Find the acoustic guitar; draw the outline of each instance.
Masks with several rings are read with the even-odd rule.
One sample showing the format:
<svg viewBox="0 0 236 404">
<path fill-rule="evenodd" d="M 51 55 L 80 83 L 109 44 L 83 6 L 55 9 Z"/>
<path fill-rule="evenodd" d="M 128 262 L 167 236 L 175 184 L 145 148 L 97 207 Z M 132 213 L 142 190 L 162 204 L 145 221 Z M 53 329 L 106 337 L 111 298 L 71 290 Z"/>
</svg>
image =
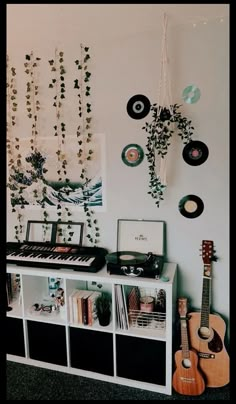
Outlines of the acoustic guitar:
<svg viewBox="0 0 236 404">
<path fill-rule="evenodd" d="M 189 337 L 191 346 L 198 352 L 199 362 L 199 366 L 203 373 L 206 379 L 206 387 L 220 387 L 229 383 L 229 356 L 224 345 L 224 340 L 226 328 L 224 320 L 217 314 L 210 314 L 210 297 L 211 283 L 212 261 L 217 259 L 213 255 L 213 241 L 207 240 L 202 240 L 202 254 L 204 266 L 203 276 L 202 299 L 201 311 L 189 313 Z"/>
<path fill-rule="evenodd" d="M 176 368 L 174 372 L 172 381 L 173 387 L 175 391 L 183 395 L 195 396 L 199 395 L 203 393 L 205 389 L 205 383 L 204 378 L 198 368 L 198 358 L 197 354 L 193 349 L 189 349 L 188 334 L 187 317 L 186 319 L 187 311 L 187 298 L 178 298 L 178 310 L 180 317 L 181 339 L 181 344 L 182 350 L 178 350 L 175 354 L 175 362 Z"/>
</svg>

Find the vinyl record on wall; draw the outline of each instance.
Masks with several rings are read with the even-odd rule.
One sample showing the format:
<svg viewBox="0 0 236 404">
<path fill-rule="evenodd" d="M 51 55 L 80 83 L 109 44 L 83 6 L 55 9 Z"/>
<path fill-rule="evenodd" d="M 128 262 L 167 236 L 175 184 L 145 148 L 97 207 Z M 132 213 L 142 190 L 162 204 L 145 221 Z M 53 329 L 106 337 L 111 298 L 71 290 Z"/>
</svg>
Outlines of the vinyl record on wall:
<svg viewBox="0 0 236 404">
<path fill-rule="evenodd" d="M 142 148 L 139 145 L 135 144 L 130 144 L 125 147 L 124 148 L 121 154 L 121 157 L 124 163 L 129 166 L 135 166 L 139 165 L 142 161 L 144 157 L 144 153 Z"/>
<path fill-rule="evenodd" d="M 151 105 L 149 100 L 146 96 L 139 94 L 136 95 L 130 98 L 127 104 L 127 111 L 129 116 L 134 119 L 141 119 L 145 117 L 149 113 Z"/>
<path fill-rule="evenodd" d="M 179 210 L 182 215 L 187 218 L 195 218 L 201 215 L 204 209 L 204 205 L 202 199 L 195 195 L 187 195 L 182 198 L 179 203 Z"/>
<path fill-rule="evenodd" d="M 209 153 L 208 146 L 207 148 L 206 144 L 200 141 L 195 141 L 193 140 L 186 144 L 183 150 L 182 156 L 186 163 L 193 166 L 197 166 L 202 164 L 207 160 Z"/>
<path fill-rule="evenodd" d="M 183 90 L 182 97 L 185 102 L 189 104 L 191 104 L 196 103 L 199 99 L 201 95 L 199 88 L 193 85 L 189 85 L 191 86 L 188 86 Z"/>
</svg>

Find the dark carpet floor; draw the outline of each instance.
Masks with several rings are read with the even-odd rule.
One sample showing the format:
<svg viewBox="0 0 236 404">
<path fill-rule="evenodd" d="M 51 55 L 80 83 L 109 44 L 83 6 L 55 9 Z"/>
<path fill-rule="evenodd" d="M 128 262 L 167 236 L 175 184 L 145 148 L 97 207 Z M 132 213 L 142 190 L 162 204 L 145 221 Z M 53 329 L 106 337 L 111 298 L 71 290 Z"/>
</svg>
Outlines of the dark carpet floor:
<svg viewBox="0 0 236 404">
<path fill-rule="evenodd" d="M 172 396 L 169 396 L 144 390 L 128 387 L 106 382 L 99 381 L 78 376 L 22 364 L 20 364 L 8 361 L 6 365 L 6 400 L 99 400 L 230 400 L 230 385 L 219 388 L 207 388 L 201 396 L 194 397 L 181 395 L 174 392 Z"/>
</svg>

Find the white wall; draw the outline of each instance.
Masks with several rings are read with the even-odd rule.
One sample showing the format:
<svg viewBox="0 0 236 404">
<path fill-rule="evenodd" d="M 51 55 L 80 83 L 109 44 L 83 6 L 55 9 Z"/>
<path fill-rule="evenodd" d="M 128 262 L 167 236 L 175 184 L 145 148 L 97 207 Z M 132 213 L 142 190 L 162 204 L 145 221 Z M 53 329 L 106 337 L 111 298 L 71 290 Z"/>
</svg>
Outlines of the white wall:
<svg viewBox="0 0 236 404">
<path fill-rule="evenodd" d="M 65 51 L 65 60 L 75 60 L 79 55 L 81 43 L 90 47 L 92 80 L 91 84 L 94 132 L 106 133 L 107 210 L 97 213 L 101 234 L 101 245 L 114 252 L 116 248 L 116 226 L 118 218 L 165 220 L 167 225 L 167 260 L 179 264 L 179 295 L 187 295 L 193 307 L 200 308 L 203 265 L 199 250 L 203 239 L 213 240 L 220 261 L 213 263 L 213 277 L 212 310 L 218 312 L 228 320 L 229 316 L 229 126 L 229 82 L 229 46 L 228 5 L 169 5 L 147 4 L 93 5 L 89 4 L 49 5 L 7 5 L 7 51 L 14 66 L 22 71 L 25 55 L 32 50 L 42 59 L 42 65 L 52 57 L 55 47 Z M 140 120 L 131 120 L 126 111 L 126 104 L 130 97 L 138 93 L 146 95 L 152 103 L 156 102 L 159 81 L 162 16 L 164 10 L 169 17 L 168 30 L 168 49 L 172 82 L 173 102 L 182 103 L 181 95 L 184 88 L 193 83 L 201 89 L 201 99 L 195 104 L 189 105 L 184 103 L 181 112 L 191 120 L 195 128 L 194 139 L 204 141 L 209 149 L 209 159 L 199 167 L 187 166 L 182 157 L 182 144 L 180 138 L 175 134 L 169 153 L 168 172 L 168 185 L 164 200 L 158 209 L 148 193 L 148 168 L 146 159 L 137 167 L 128 167 L 121 161 L 121 151 L 128 143 L 137 143 L 145 148 L 147 134 L 141 129 L 143 124 L 150 116 Z M 202 215 L 194 219 L 187 219 L 179 213 L 178 202 L 186 194 L 196 194 L 202 198 L 205 208 Z M 41 100 L 44 117 L 41 129 L 46 132 L 50 119 L 46 100 Z M 9 206 L 8 215 L 8 241 L 14 238 L 14 219 Z M 18 127 L 20 136 L 24 132 L 30 136 L 29 124 L 22 119 Z M 39 210 L 27 209 L 28 219 L 39 219 Z M 77 211 L 72 219 L 83 221 L 83 213 Z M 24 79 L 19 84 L 23 102 L 25 89 Z M 50 210 L 50 220 L 56 220 L 56 213 Z"/>
</svg>

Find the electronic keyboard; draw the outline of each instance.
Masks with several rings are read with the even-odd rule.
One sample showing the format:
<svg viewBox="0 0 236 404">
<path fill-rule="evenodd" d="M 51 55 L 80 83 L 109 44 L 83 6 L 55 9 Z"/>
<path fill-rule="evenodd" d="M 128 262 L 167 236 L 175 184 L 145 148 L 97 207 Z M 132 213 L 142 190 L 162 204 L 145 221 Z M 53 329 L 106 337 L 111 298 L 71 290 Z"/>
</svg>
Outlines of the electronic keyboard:
<svg viewBox="0 0 236 404">
<path fill-rule="evenodd" d="M 22 243 L 14 242 L 7 242 L 7 246 L 6 257 L 7 263 L 12 263 L 18 265 L 25 266 L 61 269 L 70 269 L 78 271 L 98 272 L 105 264 L 105 257 L 108 252 L 106 249 L 99 247 L 90 247 L 68 244 L 62 244 L 58 243 L 54 244 L 51 243 L 33 242 L 26 241 Z"/>
</svg>

